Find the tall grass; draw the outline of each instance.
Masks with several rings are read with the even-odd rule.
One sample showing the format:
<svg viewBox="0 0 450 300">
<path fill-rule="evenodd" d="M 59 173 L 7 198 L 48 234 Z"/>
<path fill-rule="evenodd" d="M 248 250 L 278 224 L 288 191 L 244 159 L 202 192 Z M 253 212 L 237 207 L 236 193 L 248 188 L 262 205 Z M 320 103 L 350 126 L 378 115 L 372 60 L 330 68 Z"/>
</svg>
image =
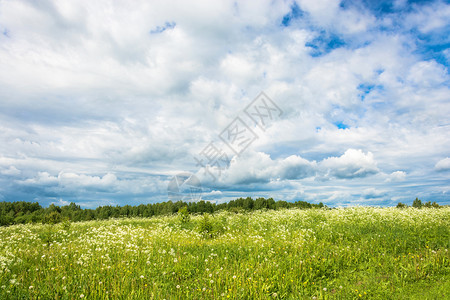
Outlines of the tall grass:
<svg viewBox="0 0 450 300">
<path fill-rule="evenodd" d="M 450 208 L 436 209 L 421 209 L 369 208 L 359 207 L 345 209 L 323 210 L 301 210 L 259 211 L 247 214 L 219 213 L 209 217 L 193 216 L 186 223 L 176 216 L 145 219 L 122 219 L 54 225 L 17 225 L 0 228 L 0 299 L 269 299 L 442 299 L 449 297 L 450 283 Z"/>
</svg>

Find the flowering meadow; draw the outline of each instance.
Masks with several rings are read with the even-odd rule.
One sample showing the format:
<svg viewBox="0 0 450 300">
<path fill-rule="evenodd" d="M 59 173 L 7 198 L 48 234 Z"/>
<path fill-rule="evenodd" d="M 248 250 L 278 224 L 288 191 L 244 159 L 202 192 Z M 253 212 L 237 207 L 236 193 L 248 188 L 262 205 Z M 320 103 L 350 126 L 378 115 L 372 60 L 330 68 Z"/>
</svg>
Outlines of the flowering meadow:
<svg viewBox="0 0 450 300">
<path fill-rule="evenodd" d="M 178 215 L 164 217 L 117 219 L 48 225 L 34 224 L 0 227 L 0 299 L 264 299 L 444 299 L 450 297 L 450 208 L 433 209 L 356 207 L 341 209 L 291 209 L 245 213 L 218 212 L 208 217 L 197 215 L 181 219 Z"/>
</svg>

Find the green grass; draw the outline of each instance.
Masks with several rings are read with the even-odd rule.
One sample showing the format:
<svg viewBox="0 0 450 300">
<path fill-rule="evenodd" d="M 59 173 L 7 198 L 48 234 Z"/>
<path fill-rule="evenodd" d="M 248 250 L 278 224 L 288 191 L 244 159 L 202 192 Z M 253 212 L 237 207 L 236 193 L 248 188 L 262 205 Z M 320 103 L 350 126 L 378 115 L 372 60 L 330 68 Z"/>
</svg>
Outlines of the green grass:
<svg viewBox="0 0 450 300">
<path fill-rule="evenodd" d="M 135 299 L 375 299 L 444 299 L 450 297 L 450 255 L 448 251 L 450 240 L 450 208 L 436 209 L 422 209 L 360 208 L 325 210 L 289 210 L 258 212 L 243 214 L 219 213 L 209 219 L 214 225 L 213 238 L 197 231 L 202 216 L 192 216 L 189 223 L 181 224 L 177 216 L 146 219 L 126 219 L 54 225 L 17 225 L 0 228 L 0 299 Z"/>
</svg>

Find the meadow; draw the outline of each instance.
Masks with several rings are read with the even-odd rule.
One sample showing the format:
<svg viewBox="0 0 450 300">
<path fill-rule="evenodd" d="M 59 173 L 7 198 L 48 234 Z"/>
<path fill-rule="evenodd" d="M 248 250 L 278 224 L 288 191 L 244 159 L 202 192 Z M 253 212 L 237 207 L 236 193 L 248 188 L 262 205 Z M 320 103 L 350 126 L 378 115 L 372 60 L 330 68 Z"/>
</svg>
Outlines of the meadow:
<svg viewBox="0 0 450 300">
<path fill-rule="evenodd" d="M 282 299 L 445 299 L 450 297 L 450 208 L 380 208 L 357 207 L 337 209 L 286 209 L 245 213 L 219 212 L 209 216 L 163 216 L 148 218 L 128 218 L 47 225 L 41 224 L 14 225 L 0 228 L 0 299 Z"/>
</svg>

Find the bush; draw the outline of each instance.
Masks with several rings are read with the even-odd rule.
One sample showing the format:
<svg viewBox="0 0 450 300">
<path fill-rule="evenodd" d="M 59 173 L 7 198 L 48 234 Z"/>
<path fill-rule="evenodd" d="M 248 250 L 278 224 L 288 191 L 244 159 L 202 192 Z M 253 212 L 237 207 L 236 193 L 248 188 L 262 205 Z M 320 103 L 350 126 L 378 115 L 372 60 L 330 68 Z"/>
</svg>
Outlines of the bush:
<svg viewBox="0 0 450 300">
<path fill-rule="evenodd" d="M 43 225 L 46 227 L 39 233 L 39 237 L 42 241 L 43 242 L 49 246 L 55 239 L 56 234 L 54 229 L 52 225 Z"/>
<path fill-rule="evenodd" d="M 230 212 L 234 213 L 235 214 L 243 213 L 241 212 L 243 211 L 242 208 L 238 207 L 232 207 L 231 209 L 230 207 Z"/>
<path fill-rule="evenodd" d="M 178 218 L 181 223 L 184 224 L 188 223 L 190 220 L 190 215 L 187 206 L 185 206 L 180 209 L 179 208 L 178 214 Z"/>
<path fill-rule="evenodd" d="M 213 238 L 225 232 L 225 228 L 223 223 L 225 223 L 227 219 L 221 221 L 211 217 L 207 213 L 203 214 L 198 224 L 198 229 L 199 233 L 201 233 L 204 238 Z"/>
<path fill-rule="evenodd" d="M 205 237 L 210 236 L 208 237 L 212 237 L 213 228 L 213 224 L 209 217 L 209 215 L 205 213 L 206 214 L 203 214 L 200 220 L 198 227 L 199 232 Z"/>
<path fill-rule="evenodd" d="M 71 226 L 71 223 L 69 219 L 67 217 L 62 223 L 61 225 L 63 230 L 64 229 L 65 231 L 69 231 Z"/>
</svg>

